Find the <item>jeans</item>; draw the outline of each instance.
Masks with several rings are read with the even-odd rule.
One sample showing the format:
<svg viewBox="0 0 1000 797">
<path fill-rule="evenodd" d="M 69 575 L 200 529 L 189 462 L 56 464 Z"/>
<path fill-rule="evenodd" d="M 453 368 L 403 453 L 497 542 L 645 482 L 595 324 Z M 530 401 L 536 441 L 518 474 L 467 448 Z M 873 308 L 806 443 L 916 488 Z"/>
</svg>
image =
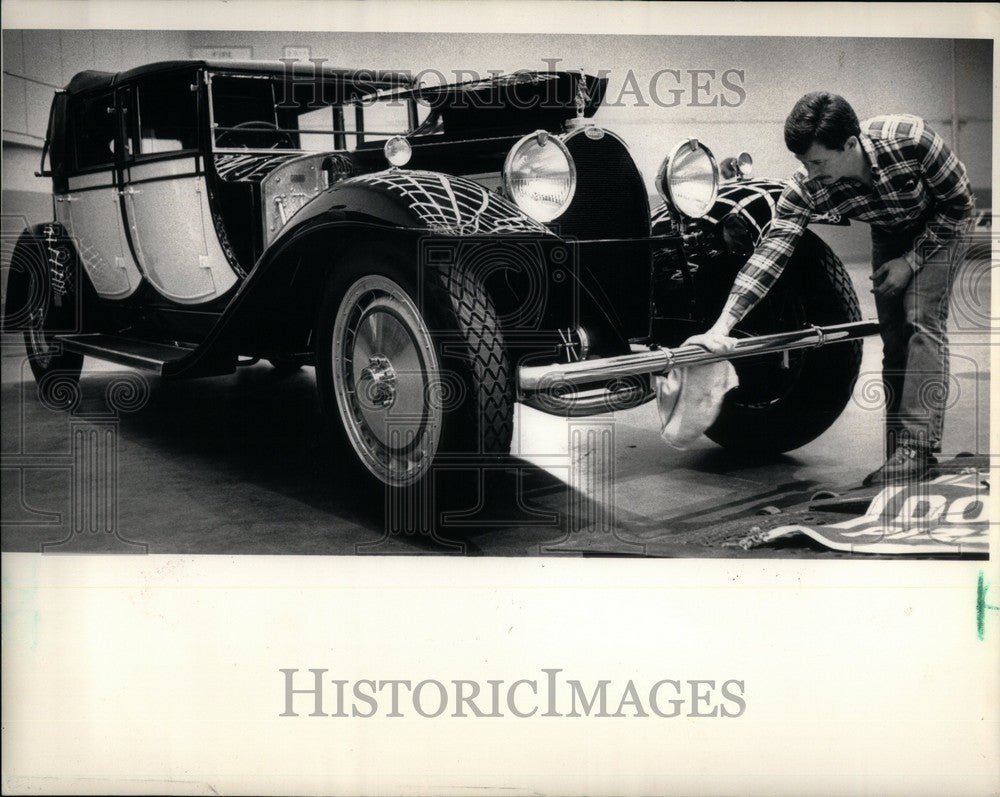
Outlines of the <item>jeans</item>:
<svg viewBox="0 0 1000 797">
<path fill-rule="evenodd" d="M 890 456 L 898 444 L 914 445 L 930 452 L 940 451 L 944 418 L 950 387 L 947 323 L 951 290 L 964 247 L 960 239 L 927 255 L 921 269 L 914 275 L 901 295 L 886 297 L 876 295 L 876 306 L 883 346 L 883 379 L 886 408 L 886 457 Z M 888 230 L 872 227 L 872 269 L 911 250 L 913 240 L 923 229 L 922 225 L 915 228 Z"/>
</svg>

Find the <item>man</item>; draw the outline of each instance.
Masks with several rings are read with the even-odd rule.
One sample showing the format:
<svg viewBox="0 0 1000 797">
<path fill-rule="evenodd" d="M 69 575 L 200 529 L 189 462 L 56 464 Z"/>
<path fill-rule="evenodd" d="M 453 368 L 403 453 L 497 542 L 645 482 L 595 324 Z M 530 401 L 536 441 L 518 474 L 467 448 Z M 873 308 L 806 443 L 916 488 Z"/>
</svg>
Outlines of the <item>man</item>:
<svg viewBox="0 0 1000 797">
<path fill-rule="evenodd" d="M 974 202 L 964 167 L 941 138 L 918 117 L 899 115 L 873 117 L 860 125 L 853 109 L 840 95 L 816 91 L 800 98 L 787 118 L 784 130 L 786 146 L 803 165 L 780 196 L 773 221 L 737 278 L 719 319 L 708 331 L 689 340 L 717 352 L 729 352 L 735 343 L 729 332 L 767 292 L 781 272 L 813 214 L 828 212 L 870 223 L 872 239 L 873 288 L 883 344 L 883 379 L 886 396 L 886 462 L 865 479 L 865 485 L 926 478 L 935 451 L 939 451 L 948 390 L 948 348 L 946 330 L 949 298 L 964 235 L 970 225 Z"/>
</svg>

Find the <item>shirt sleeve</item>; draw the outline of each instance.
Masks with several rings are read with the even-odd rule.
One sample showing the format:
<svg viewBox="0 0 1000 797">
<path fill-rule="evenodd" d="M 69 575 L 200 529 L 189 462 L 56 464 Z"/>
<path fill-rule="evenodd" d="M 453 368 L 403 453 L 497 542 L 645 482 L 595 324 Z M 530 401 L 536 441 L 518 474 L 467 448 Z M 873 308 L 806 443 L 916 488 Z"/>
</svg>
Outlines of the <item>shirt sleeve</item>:
<svg viewBox="0 0 1000 797">
<path fill-rule="evenodd" d="M 721 316 L 731 329 L 762 299 L 777 280 L 795 249 L 809 221 L 813 203 L 798 179 L 793 179 L 787 185 L 778 199 L 773 220 L 764 229 L 755 251 L 737 275 Z"/>
<path fill-rule="evenodd" d="M 914 144 L 921 166 L 923 180 L 935 202 L 935 209 L 924 230 L 914 241 L 912 249 L 903 256 L 913 269 L 917 270 L 941 247 L 967 232 L 974 209 L 974 199 L 964 166 L 941 137 L 924 124 Z"/>
</svg>

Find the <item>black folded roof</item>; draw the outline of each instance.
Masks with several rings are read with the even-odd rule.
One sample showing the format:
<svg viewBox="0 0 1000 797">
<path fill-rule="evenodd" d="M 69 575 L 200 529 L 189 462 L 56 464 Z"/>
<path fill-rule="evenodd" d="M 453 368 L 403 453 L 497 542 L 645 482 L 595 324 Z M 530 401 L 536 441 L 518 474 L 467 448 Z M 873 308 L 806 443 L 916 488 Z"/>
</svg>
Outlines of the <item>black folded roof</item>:
<svg viewBox="0 0 1000 797">
<path fill-rule="evenodd" d="M 104 89 L 136 78 L 163 72 L 187 68 L 204 68 L 235 73 L 289 76 L 304 80 L 318 78 L 336 81 L 376 84 L 389 88 L 405 88 L 413 85 L 410 77 L 406 72 L 364 69 L 356 70 L 319 66 L 310 61 L 286 63 L 281 61 L 213 61 L 192 59 L 157 62 L 116 73 L 90 70 L 77 73 L 66 87 L 66 91 L 72 94 Z"/>
</svg>

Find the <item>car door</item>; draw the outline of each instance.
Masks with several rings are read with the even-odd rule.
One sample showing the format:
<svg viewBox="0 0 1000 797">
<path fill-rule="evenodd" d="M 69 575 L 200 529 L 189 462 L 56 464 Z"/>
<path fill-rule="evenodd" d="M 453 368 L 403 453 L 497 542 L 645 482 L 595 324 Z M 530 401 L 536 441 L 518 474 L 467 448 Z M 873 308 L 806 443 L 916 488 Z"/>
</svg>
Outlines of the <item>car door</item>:
<svg viewBox="0 0 1000 797">
<path fill-rule="evenodd" d="M 125 125 L 130 144 L 124 175 L 125 207 L 130 233 L 141 269 L 154 288 L 167 299 L 183 304 L 196 304 L 208 302 L 226 293 L 237 281 L 238 277 L 219 242 L 211 212 L 199 142 L 198 79 L 191 70 L 147 77 L 130 87 Z"/>
<path fill-rule="evenodd" d="M 106 299 L 122 299 L 128 297 L 139 287 L 142 277 L 129 250 L 121 214 L 120 187 L 116 169 L 116 151 L 120 145 L 115 96 L 111 91 L 91 96 L 76 97 L 70 107 L 69 134 L 71 144 L 66 154 L 68 165 L 67 192 L 55 194 L 55 215 L 74 239 L 83 265 L 97 293 Z"/>
</svg>

